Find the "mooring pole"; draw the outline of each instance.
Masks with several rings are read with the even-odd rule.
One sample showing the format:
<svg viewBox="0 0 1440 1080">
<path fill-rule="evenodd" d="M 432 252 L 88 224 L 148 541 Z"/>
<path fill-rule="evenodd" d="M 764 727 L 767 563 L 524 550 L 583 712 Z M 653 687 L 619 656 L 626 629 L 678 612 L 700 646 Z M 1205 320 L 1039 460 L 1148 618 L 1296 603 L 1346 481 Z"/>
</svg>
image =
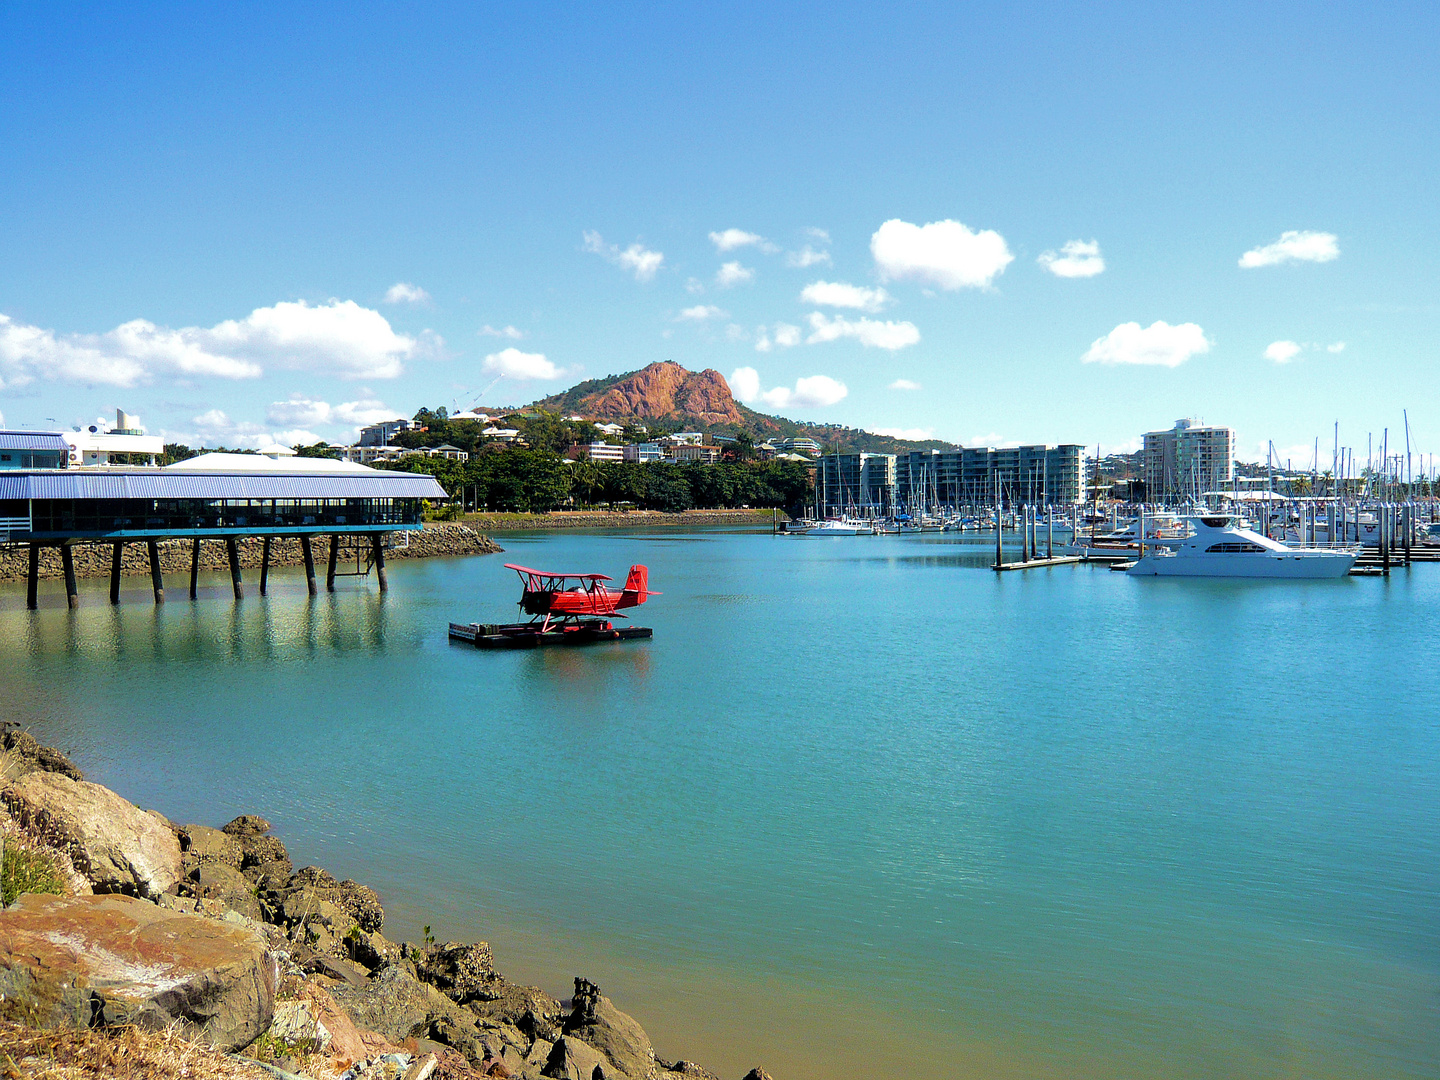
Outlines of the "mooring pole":
<svg viewBox="0 0 1440 1080">
<path fill-rule="evenodd" d="M 1053 559 L 1053 507 L 1047 507 L 1047 559 Z"/>
<path fill-rule="evenodd" d="M 313 598 L 317 593 L 317 587 L 311 537 L 303 534 L 300 538 L 307 581 L 308 594 Z"/>
<path fill-rule="evenodd" d="M 999 475 L 997 470 L 995 485 L 995 510 L 996 532 L 996 565 L 998 569 L 1004 562 L 1003 555 L 1002 522 Z"/>
<path fill-rule="evenodd" d="M 333 592 L 335 587 L 335 580 L 336 576 L 339 545 L 339 534 L 332 534 L 330 540 L 330 546 L 327 575 L 327 592 Z"/>
<path fill-rule="evenodd" d="M 110 588 L 109 598 L 112 605 L 118 604 L 120 600 L 120 592 L 123 544 L 116 541 L 112 547 L 112 558 Z"/>
<path fill-rule="evenodd" d="M 262 597 L 267 594 L 268 576 L 272 537 L 266 534 L 262 542 L 262 562 L 259 586 L 259 592 Z"/>
<path fill-rule="evenodd" d="M 232 586 L 235 599 L 243 599 L 243 590 L 237 538 L 233 536 L 226 538 L 227 553 L 232 580 Z"/>
<path fill-rule="evenodd" d="M 194 600 L 198 598 L 198 573 L 199 569 L 201 540 L 197 537 L 193 540 L 189 590 L 189 599 Z"/>
<path fill-rule="evenodd" d="M 61 557 L 64 574 L 68 608 L 73 609 L 79 608 L 78 589 L 73 559 L 72 547 L 68 543 L 60 545 Z"/>
<path fill-rule="evenodd" d="M 27 609 L 36 610 L 38 606 L 38 584 L 39 544 L 32 541 L 29 545 L 27 579 Z"/>
<path fill-rule="evenodd" d="M 376 569 L 379 591 L 383 593 L 388 591 L 388 580 L 385 564 L 384 547 L 382 534 L 372 534 L 371 539 L 374 565 Z"/>
<path fill-rule="evenodd" d="M 147 541 L 148 554 L 151 572 L 154 600 L 156 604 L 164 603 L 165 597 L 157 543 L 153 538 Z"/>
</svg>

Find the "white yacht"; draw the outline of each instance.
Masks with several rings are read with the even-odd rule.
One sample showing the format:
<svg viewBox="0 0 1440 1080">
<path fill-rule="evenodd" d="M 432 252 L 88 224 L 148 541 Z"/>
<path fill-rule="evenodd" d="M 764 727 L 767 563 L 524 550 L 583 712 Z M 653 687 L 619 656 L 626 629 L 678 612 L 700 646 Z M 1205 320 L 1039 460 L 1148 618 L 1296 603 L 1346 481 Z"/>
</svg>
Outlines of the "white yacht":
<svg viewBox="0 0 1440 1080">
<path fill-rule="evenodd" d="M 1202 515 L 1183 519 L 1189 527 L 1188 534 L 1175 548 L 1156 548 L 1134 563 L 1126 572 L 1136 576 L 1230 577 L 1313 579 L 1343 577 L 1349 572 L 1359 553 L 1359 545 L 1323 548 L 1288 546 L 1242 526 L 1239 519 L 1228 515 Z"/>
<path fill-rule="evenodd" d="M 849 536 L 873 533 L 873 527 L 869 522 L 859 519 L 846 517 L 835 519 L 828 519 L 819 523 L 803 534 L 814 537 L 839 536 Z"/>
</svg>

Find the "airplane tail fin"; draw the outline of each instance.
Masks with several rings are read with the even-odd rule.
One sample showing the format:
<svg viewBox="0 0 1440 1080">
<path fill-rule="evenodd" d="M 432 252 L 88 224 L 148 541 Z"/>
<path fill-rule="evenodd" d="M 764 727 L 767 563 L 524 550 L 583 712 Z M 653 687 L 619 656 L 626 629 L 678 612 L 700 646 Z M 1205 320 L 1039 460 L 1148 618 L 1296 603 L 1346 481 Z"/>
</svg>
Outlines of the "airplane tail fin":
<svg viewBox="0 0 1440 1080">
<path fill-rule="evenodd" d="M 648 590 L 648 569 L 645 565 L 637 565 L 631 567 L 624 586 L 621 606 L 637 606 L 645 603 L 650 595 L 659 595 L 659 593 Z"/>
</svg>

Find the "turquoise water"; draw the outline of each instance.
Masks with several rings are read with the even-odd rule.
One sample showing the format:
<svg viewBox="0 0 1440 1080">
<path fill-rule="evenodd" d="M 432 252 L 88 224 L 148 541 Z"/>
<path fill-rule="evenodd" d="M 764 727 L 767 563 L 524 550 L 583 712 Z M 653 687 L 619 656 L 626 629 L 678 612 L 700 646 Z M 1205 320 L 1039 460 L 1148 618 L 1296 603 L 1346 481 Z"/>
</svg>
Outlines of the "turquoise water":
<svg viewBox="0 0 1440 1080">
<path fill-rule="evenodd" d="M 112 611 L 102 582 L 87 583 L 75 614 L 49 584 L 41 612 L 25 612 L 19 587 L 0 589 L 0 658 L 6 714 L 72 751 L 91 776 L 176 819 L 218 824 L 241 812 L 264 812 L 297 857 L 376 885 L 386 902 L 391 936 L 487 937 L 505 973 L 564 995 L 573 974 L 590 976 L 646 1025 L 662 1055 L 699 1060 L 729 1077 L 761 1063 L 785 1080 L 864 1077 L 1433 1077 L 1440 1074 L 1440 652 L 1435 633 L 1440 567 L 1422 566 L 1381 579 L 1281 583 L 1138 580 L 1087 566 L 993 575 L 985 546 L 945 536 L 813 539 L 718 531 L 640 535 L 562 533 L 502 537 L 506 556 L 392 564 L 389 596 L 358 580 L 311 601 L 296 571 L 276 573 L 270 598 L 233 602 L 217 576 L 200 601 L 153 606 L 139 577 Z M 655 640 L 572 650 L 485 654 L 446 641 L 446 621 L 508 618 L 519 588 L 502 561 L 614 574 L 644 561 L 661 596 L 641 610 Z"/>
</svg>

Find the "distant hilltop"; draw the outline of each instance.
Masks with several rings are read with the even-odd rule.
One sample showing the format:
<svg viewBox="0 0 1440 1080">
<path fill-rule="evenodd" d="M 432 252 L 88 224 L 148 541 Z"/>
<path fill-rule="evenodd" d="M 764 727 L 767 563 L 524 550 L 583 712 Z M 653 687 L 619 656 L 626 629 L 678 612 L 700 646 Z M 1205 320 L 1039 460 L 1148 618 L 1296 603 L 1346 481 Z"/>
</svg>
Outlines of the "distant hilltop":
<svg viewBox="0 0 1440 1080">
<path fill-rule="evenodd" d="M 901 453 L 918 449 L 948 449 L 955 445 L 941 440 L 909 441 L 838 425 L 806 423 L 757 412 L 736 401 L 724 376 L 713 368 L 694 373 L 674 361 L 654 362 L 641 370 L 584 381 L 569 389 L 534 402 L 530 407 L 599 422 L 642 422 L 653 428 L 688 429 L 732 436 L 747 430 L 758 441 L 775 438 L 809 437 L 826 447 L 853 452 Z M 521 410 L 476 409 L 498 415 Z"/>
</svg>

